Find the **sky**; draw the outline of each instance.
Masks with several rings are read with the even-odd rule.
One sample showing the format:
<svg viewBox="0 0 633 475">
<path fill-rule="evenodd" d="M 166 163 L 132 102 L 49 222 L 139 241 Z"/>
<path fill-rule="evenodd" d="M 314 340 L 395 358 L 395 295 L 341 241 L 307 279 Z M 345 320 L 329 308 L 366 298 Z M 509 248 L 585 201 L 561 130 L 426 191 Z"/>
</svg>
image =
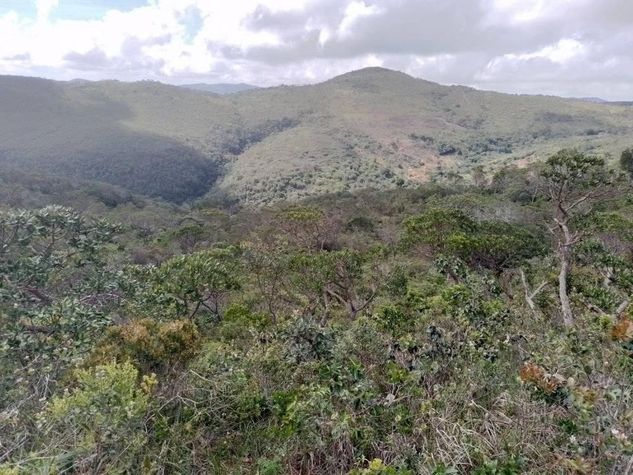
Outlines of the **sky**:
<svg viewBox="0 0 633 475">
<path fill-rule="evenodd" d="M 84 79 L 156 80 L 176 84 L 196 82 L 242 82 L 263 86 L 315 83 L 364 66 L 383 66 L 443 84 L 459 84 L 505 92 L 603 98 L 609 100 L 633 100 L 633 0 L 0 0 L 0 74 L 37 76 L 61 80 Z"/>
</svg>

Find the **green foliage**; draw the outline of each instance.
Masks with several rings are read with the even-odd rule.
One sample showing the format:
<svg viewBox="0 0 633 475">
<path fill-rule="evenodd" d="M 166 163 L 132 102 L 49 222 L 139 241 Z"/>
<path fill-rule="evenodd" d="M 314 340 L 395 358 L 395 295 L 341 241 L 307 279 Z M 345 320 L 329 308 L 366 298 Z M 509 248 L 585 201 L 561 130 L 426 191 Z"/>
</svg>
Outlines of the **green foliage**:
<svg viewBox="0 0 633 475">
<path fill-rule="evenodd" d="M 474 267 L 481 267 L 499 271 L 505 268 L 514 267 L 524 260 L 543 254 L 545 250 L 541 237 L 523 227 L 501 222 L 477 222 L 466 216 L 463 212 L 453 209 L 434 209 L 420 216 L 410 218 L 405 221 L 405 234 L 402 242 L 408 246 L 419 244 L 429 246 L 435 255 L 441 254 L 456 257 Z"/>
<path fill-rule="evenodd" d="M 174 320 L 162 323 L 151 319 L 144 319 L 114 326 L 109 328 L 105 337 L 98 342 L 88 362 L 89 365 L 102 364 L 110 361 L 131 362 L 144 372 L 164 372 L 175 365 L 184 363 L 192 358 L 200 347 L 200 335 L 194 324 L 188 320 Z"/>
<path fill-rule="evenodd" d="M 280 462 L 276 460 L 271 460 L 263 459 L 258 462 L 258 475 L 283 475 L 283 468 Z"/>
<path fill-rule="evenodd" d="M 407 470 L 399 470 L 395 468 L 385 465 L 381 459 L 375 459 L 370 461 L 367 468 L 361 469 L 352 470 L 348 475 L 410 475 L 413 473 Z"/>
<path fill-rule="evenodd" d="M 324 215 L 322 211 L 318 209 L 308 207 L 294 206 L 280 212 L 279 215 L 282 219 L 291 223 L 298 223 L 303 225 L 317 223 L 323 219 Z"/>
<path fill-rule="evenodd" d="M 222 338 L 230 341 L 234 341 L 240 339 L 244 339 L 248 341 L 253 332 L 258 331 L 263 331 L 270 325 L 271 321 L 270 317 L 264 313 L 258 313 L 252 311 L 244 305 L 237 304 L 233 304 L 226 309 L 222 323 L 218 331 Z"/>
<path fill-rule="evenodd" d="M 326 220 L 323 212 L 319 209 L 310 207 L 293 206 L 279 212 L 276 217 L 276 223 L 280 230 L 284 232 L 286 238 L 292 243 L 304 249 L 320 250 L 324 249 L 331 244 L 333 230 L 332 224 Z"/>
<path fill-rule="evenodd" d="M 407 275 L 405 270 L 401 267 L 396 267 L 391 273 L 385 287 L 386 291 L 394 298 L 398 297 L 402 297 L 406 295 L 409 279 Z"/>
<path fill-rule="evenodd" d="M 143 422 L 150 404 L 150 392 L 157 382 L 152 376 L 144 377 L 139 383 L 139 375 L 136 369 L 128 363 L 97 366 L 92 370 L 77 370 L 77 387 L 63 396 L 54 397 L 40 417 L 39 423 L 52 445 L 53 457 L 61 462 L 64 470 L 96 470 L 105 463 L 109 466 L 109 470 L 129 470 L 138 465 L 146 439 Z"/>
<path fill-rule="evenodd" d="M 120 274 L 106 265 L 108 252 L 119 229 L 101 220 L 91 220 L 70 209 L 52 206 L 34 211 L 12 211 L 0 214 L 0 321 L 2 325 L 2 342 L 0 356 L 9 360 L 9 366 L 31 371 L 40 371 L 42 376 L 55 378 L 67 367 L 75 363 L 90 351 L 96 337 L 110 322 L 109 310 L 118 305 Z"/>
<path fill-rule="evenodd" d="M 303 301 L 306 313 L 314 313 L 320 308 L 327 315 L 330 305 L 338 305 L 343 307 L 351 319 L 355 318 L 359 312 L 365 309 L 375 296 L 380 283 L 376 281 L 381 275 L 374 275 L 372 279 L 367 279 L 364 271 L 366 265 L 370 264 L 380 256 L 379 248 L 372 253 L 363 253 L 353 250 L 346 249 L 337 251 L 323 252 L 299 252 L 291 255 L 288 264 L 288 268 L 291 273 L 290 278 L 299 298 Z"/>
<path fill-rule="evenodd" d="M 604 211 L 605 212 L 594 213 L 589 217 L 581 222 L 582 225 L 593 232 L 602 234 L 603 236 L 607 235 L 611 238 L 618 239 L 627 242 L 633 242 L 633 222 L 620 214 L 612 212 Z"/>
<path fill-rule="evenodd" d="M 365 216 L 357 216 L 350 220 L 346 225 L 346 229 L 353 231 L 360 231 L 373 232 L 375 229 L 375 225 L 372 220 Z"/>
<path fill-rule="evenodd" d="M 137 310 L 142 314 L 147 314 L 150 307 L 153 314 L 167 318 L 193 318 L 202 310 L 207 312 L 217 319 L 221 316 L 221 305 L 226 294 L 239 289 L 240 285 L 234 249 L 209 250 L 171 258 L 159 266 L 138 270 L 146 281 L 148 286 L 143 290 L 141 301 L 143 305 Z"/>
<path fill-rule="evenodd" d="M 583 232 L 570 255 L 574 264 L 568 275 L 569 293 L 576 317 L 574 327 L 562 330 L 558 322 L 556 243 L 546 237 L 551 202 L 541 197 L 545 177 L 532 168 L 506 170 L 485 189 L 431 187 L 330 196 L 297 206 L 221 213 L 202 205 L 154 219 L 152 209 L 129 208 L 125 221 L 139 224 L 123 230 L 65 208 L 1 213 L 0 348 L 0 473 L 119 473 L 354 474 L 475 473 L 479 474 L 624 473 L 633 449 L 631 390 L 633 330 L 630 300 L 633 282 L 630 202 L 611 195 L 591 194 L 592 213 L 584 207 L 570 226 Z M 571 177 L 592 193 L 609 180 L 592 182 L 579 157 L 578 173 Z M 553 183 L 576 166 L 553 160 Z M 562 126 L 570 123 L 563 112 L 543 119 Z M 472 119 L 463 126 L 485 127 Z"/>
<path fill-rule="evenodd" d="M 487 462 L 482 466 L 474 470 L 473 474 L 478 475 L 518 475 L 522 473 L 522 468 L 524 464 L 522 459 L 513 457 L 506 461 L 500 461 L 496 460 Z"/>
<path fill-rule="evenodd" d="M 454 233 L 470 233 L 474 232 L 477 226 L 475 222 L 458 209 L 432 209 L 419 216 L 409 218 L 404 222 L 405 234 L 403 241 L 406 245 L 422 244 L 430 246 L 434 250 L 438 252 L 446 250 L 445 237 Z"/>
<path fill-rule="evenodd" d="M 633 146 L 632 148 L 628 148 L 622 151 L 620 158 L 620 165 L 622 169 L 626 172 L 633 178 Z"/>
<path fill-rule="evenodd" d="M 542 175 L 554 186 L 563 188 L 565 193 L 578 193 L 607 181 L 612 180 L 604 166 L 605 164 L 604 160 L 598 157 L 584 154 L 574 149 L 565 149 L 556 153 L 546 160 Z"/>
</svg>

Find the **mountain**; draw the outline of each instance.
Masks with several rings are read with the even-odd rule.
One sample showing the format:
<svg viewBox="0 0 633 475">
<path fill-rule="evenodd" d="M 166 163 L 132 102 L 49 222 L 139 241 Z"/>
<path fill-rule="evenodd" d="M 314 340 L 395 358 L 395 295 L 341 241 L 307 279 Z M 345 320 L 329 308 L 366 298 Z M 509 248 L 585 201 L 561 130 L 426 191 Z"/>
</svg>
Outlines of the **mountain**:
<svg viewBox="0 0 633 475">
<path fill-rule="evenodd" d="M 624 106 L 633 106 L 633 101 L 608 101 L 598 97 L 581 97 L 579 98 L 573 98 L 573 99 L 581 101 L 596 103 L 605 104 Z"/>
<path fill-rule="evenodd" d="M 610 102 L 598 97 L 578 97 L 576 98 L 571 98 L 581 101 L 596 103 L 600 103 L 604 104 Z"/>
<path fill-rule="evenodd" d="M 179 86 L 184 88 L 194 90 L 216 94 L 223 95 L 233 94 L 259 88 L 258 86 L 242 83 L 221 83 L 213 84 L 197 83 L 195 84 L 188 84 Z"/>
<path fill-rule="evenodd" d="M 585 151 L 617 153 L 633 142 L 633 108 L 545 96 L 510 95 L 457 86 L 444 86 L 383 68 L 368 68 L 339 76 L 320 84 L 256 89 L 223 96 L 152 82 L 58 82 L 33 78 L 0 76 L 0 168 L 12 166 L 41 173 L 108 183 L 138 194 L 179 202 L 206 196 L 234 199 L 248 205 L 259 205 L 285 199 L 294 200 L 323 193 L 370 188 L 385 189 L 413 185 L 455 172 L 465 177 L 477 165 L 491 171 L 508 164 L 526 165 L 564 146 L 574 146 Z"/>
</svg>

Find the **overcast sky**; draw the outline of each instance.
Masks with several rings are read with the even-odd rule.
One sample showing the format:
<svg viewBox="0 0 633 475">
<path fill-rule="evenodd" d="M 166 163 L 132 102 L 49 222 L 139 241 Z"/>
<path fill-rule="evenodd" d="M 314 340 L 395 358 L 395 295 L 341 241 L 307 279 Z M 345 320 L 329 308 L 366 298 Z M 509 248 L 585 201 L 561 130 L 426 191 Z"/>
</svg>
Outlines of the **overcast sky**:
<svg viewBox="0 0 633 475">
<path fill-rule="evenodd" d="M 177 84 L 191 82 L 244 82 L 260 85 L 313 83 L 364 66 L 383 66 L 445 84 L 461 84 L 509 92 L 601 97 L 614 100 L 633 100 L 633 0 L 0 0 L 0 74 L 34 75 L 57 79 L 153 79 Z"/>
</svg>

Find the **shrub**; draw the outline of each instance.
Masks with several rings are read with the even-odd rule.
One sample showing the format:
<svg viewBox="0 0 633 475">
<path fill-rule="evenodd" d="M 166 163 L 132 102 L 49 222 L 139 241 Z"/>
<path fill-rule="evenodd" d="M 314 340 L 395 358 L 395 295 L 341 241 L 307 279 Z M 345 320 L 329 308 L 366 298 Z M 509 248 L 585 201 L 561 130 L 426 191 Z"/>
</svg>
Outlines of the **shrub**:
<svg viewBox="0 0 633 475">
<path fill-rule="evenodd" d="M 72 470 L 97 473 L 105 463 L 111 470 L 122 471 L 131 470 L 139 466 L 142 450 L 147 440 L 147 436 L 143 422 L 150 405 L 152 389 L 156 383 L 154 376 L 144 376 L 140 381 L 138 371 L 129 363 L 112 363 L 85 370 L 77 370 L 77 387 L 60 396 L 54 397 L 46 409 L 40 416 L 40 424 L 47 438 L 54 448 L 48 449 L 58 457 L 64 456 L 63 471 Z"/>
<path fill-rule="evenodd" d="M 195 324 L 188 320 L 175 320 L 162 323 L 152 319 L 142 319 L 111 327 L 104 338 L 98 343 L 88 362 L 89 365 L 101 364 L 109 360 L 115 360 L 119 362 L 131 362 L 144 371 L 163 372 L 177 364 L 186 362 L 194 356 L 199 348 L 201 339 Z"/>
</svg>

